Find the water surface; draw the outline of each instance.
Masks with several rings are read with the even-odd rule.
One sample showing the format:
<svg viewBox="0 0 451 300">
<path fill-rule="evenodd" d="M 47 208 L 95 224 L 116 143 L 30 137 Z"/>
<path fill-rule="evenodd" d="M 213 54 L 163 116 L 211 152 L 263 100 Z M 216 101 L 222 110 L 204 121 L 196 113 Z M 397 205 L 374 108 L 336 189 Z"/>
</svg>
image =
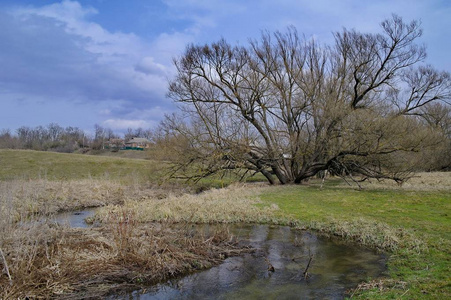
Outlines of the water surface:
<svg viewBox="0 0 451 300">
<path fill-rule="evenodd" d="M 325 238 L 321 238 L 307 232 L 294 230 L 288 227 L 260 225 L 234 225 L 230 227 L 232 233 L 245 240 L 257 250 L 253 253 L 247 253 L 240 256 L 227 258 L 223 263 L 215 267 L 134 292 L 110 297 L 116 299 L 125 297 L 129 299 L 341 299 L 345 297 L 345 292 L 364 280 L 381 276 L 386 269 L 385 264 L 386 260 L 383 255 L 359 247 L 341 244 Z M 307 278 L 303 275 L 311 256 L 312 259 Z"/>
<path fill-rule="evenodd" d="M 71 227 L 78 228 L 86 228 L 92 226 L 92 224 L 87 224 L 85 220 L 86 218 L 94 216 L 98 208 L 91 208 L 87 209 L 84 209 L 65 212 L 62 212 L 55 215 L 54 219 L 51 220 L 61 225 L 67 225 Z"/>
</svg>

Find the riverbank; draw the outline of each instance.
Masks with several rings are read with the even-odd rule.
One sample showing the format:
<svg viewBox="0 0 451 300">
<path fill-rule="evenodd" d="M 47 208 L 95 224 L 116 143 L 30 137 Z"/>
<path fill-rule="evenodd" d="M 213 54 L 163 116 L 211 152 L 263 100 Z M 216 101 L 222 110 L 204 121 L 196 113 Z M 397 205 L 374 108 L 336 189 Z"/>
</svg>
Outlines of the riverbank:
<svg viewBox="0 0 451 300">
<path fill-rule="evenodd" d="M 3 152 L 1 165 L 9 167 L 0 171 L 0 231 L 5 233 L 0 236 L 0 267 L 2 271 L 0 279 L 0 298 L 56 298 L 76 292 L 89 292 L 95 289 L 105 293 L 110 288 L 124 288 L 150 282 L 155 269 L 127 269 L 123 263 L 136 261 L 139 266 L 149 266 L 153 263 L 142 259 L 146 253 L 154 253 L 161 266 L 170 267 L 161 273 L 171 277 L 174 271 L 167 249 L 171 249 L 183 272 L 216 264 L 230 251 L 239 251 L 234 243 L 229 243 L 229 237 L 215 238 L 200 236 L 187 238 L 187 231 L 172 233 L 151 229 L 150 223 L 157 221 L 163 224 L 180 223 L 234 223 L 238 222 L 282 224 L 339 237 L 343 240 L 391 253 L 389 263 L 389 277 L 382 279 L 363 278 L 364 282 L 349 294 L 355 297 L 377 299 L 403 298 L 408 299 L 436 299 L 451 298 L 451 218 L 451 173 L 421 173 L 403 186 L 377 182 L 365 183 L 362 191 L 337 179 L 328 179 L 322 187 L 321 181 L 313 180 L 302 186 L 269 186 L 262 184 L 237 184 L 225 189 L 216 189 L 196 195 L 188 193 L 190 187 L 175 184 L 161 185 L 156 183 L 160 169 L 154 173 L 142 170 L 150 162 L 135 160 L 107 160 L 89 157 L 87 162 L 77 156 L 22 152 L 18 153 Z M 51 215 L 59 211 L 92 206 L 103 206 L 95 218 L 103 222 L 103 227 L 86 230 L 74 229 L 48 224 L 22 225 L 45 215 Z M 182 252 L 190 247 L 181 241 L 192 239 L 201 249 L 211 249 L 206 252 Z M 124 251 L 128 242 L 140 251 Z M 152 249 L 148 241 L 162 241 Z M 33 176 L 19 175 L 31 168 Z M 53 167 L 63 161 L 65 168 Z M 207 253 L 207 257 L 203 260 L 199 253 Z M 110 167 L 117 171 L 107 174 Z M 49 162 L 46 157 L 58 160 Z M 84 171 L 78 172 L 81 163 Z M 210 248 L 202 246 L 211 242 Z M 84 174 L 91 174 L 89 178 L 84 178 Z"/>
<path fill-rule="evenodd" d="M 121 215 L 108 226 L 88 229 L 78 229 L 46 224 L 36 224 L 22 228 L 13 228 L 2 236 L 2 263 L 5 270 L 0 281 L 1 290 L 0 299 L 48 299 L 52 298 L 75 299 L 100 299 L 117 290 L 135 289 L 216 265 L 228 256 L 237 255 L 244 251 L 250 251 L 246 248 L 238 247 L 236 241 L 230 238 L 226 231 L 217 231 L 208 236 L 189 230 L 189 226 L 176 228 L 160 224 L 141 224 L 134 222 L 131 215 Z"/>
<path fill-rule="evenodd" d="M 451 193 L 445 189 L 435 191 L 404 188 L 391 187 L 359 191 L 332 180 L 321 189 L 319 183 L 301 186 L 234 185 L 225 189 L 214 189 L 198 195 L 167 192 L 135 187 L 128 192 L 117 194 L 113 192 L 119 186 L 91 182 L 91 199 L 107 205 L 100 209 L 95 219 L 102 222 L 103 227 L 86 230 L 73 229 L 47 224 L 25 227 L 20 223 L 35 218 L 41 214 L 80 205 L 74 198 L 61 196 L 71 194 L 64 191 L 89 182 L 25 182 L 2 198 L 2 229 L 1 248 L 4 254 L 3 269 L 8 265 L 8 272 L 4 271 L 0 282 L 3 292 L 2 298 L 55 297 L 72 293 L 90 293 L 94 290 L 106 292 L 116 288 L 136 287 L 156 280 L 155 273 L 163 274 L 168 277 L 217 264 L 230 251 L 239 251 L 234 244 L 221 244 L 230 238 L 189 237 L 190 244 L 180 244 L 180 241 L 188 241 L 186 230 L 177 233 L 154 230 L 147 225 L 156 221 L 163 224 L 182 223 L 263 223 L 288 225 L 328 235 L 340 237 L 344 240 L 391 253 L 389 264 L 389 277 L 382 279 L 369 279 L 348 294 L 362 298 L 447 298 L 450 294 L 449 280 L 451 237 L 449 216 L 451 200 Z M 149 266 L 153 263 L 141 259 L 151 253 L 163 253 L 169 249 L 181 262 L 181 269 L 172 269 L 176 264 L 170 261 L 171 257 L 163 255 L 157 259 L 162 267 L 173 266 L 165 271 L 148 268 L 129 268 L 125 265 Z M 196 255 L 198 247 L 208 252 L 207 259 Z M 149 241 L 161 241 L 156 248 L 149 248 Z M 49 191 L 58 192 L 60 196 L 48 199 Z M 204 247 L 205 241 L 216 241 L 220 243 L 211 243 L 211 249 Z M 180 250 L 190 249 L 188 245 L 196 245 L 191 251 L 179 253 Z M 23 198 L 28 205 L 18 205 Z M 41 204 L 33 206 L 33 200 Z M 74 258 L 80 263 L 74 266 Z"/>
<path fill-rule="evenodd" d="M 187 221 L 204 223 L 221 222 L 251 222 L 289 225 L 301 229 L 311 230 L 326 236 L 338 237 L 344 241 L 390 253 L 389 268 L 389 276 L 382 279 L 368 279 L 347 295 L 359 298 L 384 299 L 398 298 L 413 299 L 442 299 L 451 297 L 451 211 L 451 173 L 422 173 L 403 186 L 399 186 L 389 183 L 373 182 L 365 183 L 362 190 L 347 186 L 337 179 L 330 179 L 324 185 L 319 181 L 311 181 L 308 185 L 296 186 L 277 186 L 271 187 L 254 185 L 234 186 L 224 190 L 206 192 L 198 196 L 169 197 L 161 201 L 154 199 L 143 201 L 126 201 L 123 206 L 136 212 L 140 221 L 167 221 L 174 222 Z M 106 208 L 98 214 L 99 219 L 118 208 L 113 206 Z"/>
<path fill-rule="evenodd" d="M 321 191 L 319 182 L 306 186 L 275 187 L 260 193 L 261 207 L 279 206 L 278 216 L 292 219 L 298 227 L 350 240 L 369 247 L 383 249 L 391 253 L 388 264 L 389 276 L 383 279 L 369 280 L 363 283 L 355 290 L 349 293 L 357 298 L 368 299 L 447 299 L 451 297 L 451 173 L 424 173 L 418 175 L 405 185 L 400 187 L 389 183 L 367 183 L 364 190 L 351 189 L 332 179 Z"/>
<path fill-rule="evenodd" d="M 137 288 L 219 264 L 224 258 L 250 250 L 245 247 L 238 247 L 236 240 L 224 230 L 218 230 L 206 235 L 190 230 L 189 222 L 175 228 L 168 223 L 162 222 L 158 224 L 138 221 L 135 213 L 126 207 L 122 208 L 119 204 L 136 199 L 143 201 L 147 199 L 163 199 L 170 196 L 182 195 L 186 188 L 173 185 L 166 187 L 135 184 L 129 185 L 113 180 L 65 180 L 51 181 L 43 179 L 35 180 L 13 180 L 0 182 L 0 269 L 0 299 L 60 298 L 69 299 L 101 298 L 116 290 Z M 56 224 L 51 218 L 59 212 L 89 207 L 98 207 L 106 205 L 115 205 L 118 209 L 109 213 L 100 227 L 85 229 L 78 229 Z"/>
</svg>

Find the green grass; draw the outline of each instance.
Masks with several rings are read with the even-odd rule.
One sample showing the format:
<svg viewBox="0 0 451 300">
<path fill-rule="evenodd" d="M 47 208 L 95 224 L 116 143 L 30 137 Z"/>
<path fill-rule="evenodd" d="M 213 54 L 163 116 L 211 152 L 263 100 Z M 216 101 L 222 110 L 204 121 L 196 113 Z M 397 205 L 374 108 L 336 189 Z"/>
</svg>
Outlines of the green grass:
<svg viewBox="0 0 451 300">
<path fill-rule="evenodd" d="M 127 181 L 132 180 L 157 182 L 163 178 L 166 167 L 165 163 L 140 159 L 133 159 L 104 156 L 99 156 L 46 152 L 26 150 L 0 150 L 0 180 L 23 179 L 73 180 L 95 178 L 102 178 Z"/>
<path fill-rule="evenodd" d="M 157 160 L 141 159 L 138 157 L 149 157 L 149 154 L 144 151 L 121 151 L 117 153 L 109 152 L 101 152 L 97 155 L 90 155 L 61 153 L 26 150 L 18 150 L 0 149 L 0 181 L 16 179 L 37 179 L 60 180 L 99 179 L 105 179 L 120 180 L 127 183 L 131 181 L 159 183 L 168 180 L 169 163 Z M 184 184 L 192 185 L 194 189 L 204 190 L 212 187 L 217 188 L 225 187 L 238 180 L 238 176 L 231 174 L 224 176 L 214 176 L 200 180 L 197 184 L 173 179 L 169 181 L 174 182 L 180 182 Z M 246 181 L 264 181 L 264 178 L 257 176 L 246 178 Z"/>
<path fill-rule="evenodd" d="M 386 249 L 390 249 L 391 255 L 389 262 L 389 276 L 398 282 L 406 283 L 406 287 L 400 288 L 401 284 L 390 286 L 390 280 L 382 290 L 375 288 L 366 290 L 358 297 L 376 299 L 398 298 L 413 299 L 440 299 L 451 298 L 451 191 L 410 191 L 393 189 L 389 190 L 358 190 L 332 185 L 321 190 L 316 186 L 283 186 L 266 190 L 260 197 L 263 201 L 263 206 L 275 204 L 280 208 L 280 216 L 287 217 L 305 228 L 309 228 L 330 234 L 348 237 L 372 246 L 379 246 L 384 240 Z"/>
</svg>

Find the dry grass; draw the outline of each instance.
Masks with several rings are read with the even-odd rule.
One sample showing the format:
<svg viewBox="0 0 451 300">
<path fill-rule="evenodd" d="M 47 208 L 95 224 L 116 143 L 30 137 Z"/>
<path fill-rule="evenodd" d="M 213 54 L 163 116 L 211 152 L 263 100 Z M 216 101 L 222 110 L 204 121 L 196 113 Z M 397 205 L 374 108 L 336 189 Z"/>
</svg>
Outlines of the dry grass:
<svg viewBox="0 0 451 300">
<path fill-rule="evenodd" d="M 389 180 L 380 181 L 374 180 L 367 181 L 362 184 L 362 187 L 369 189 L 395 189 L 413 191 L 447 191 L 451 190 L 451 172 L 423 172 L 415 174 L 407 181 L 400 186 L 394 182 Z"/>
<path fill-rule="evenodd" d="M 311 222 L 310 224 L 298 226 L 299 229 L 306 230 L 313 230 L 325 236 L 334 237 L 338 237 L 343 241 L 350 241 L 359 245 L 384 251 L 394 252 L 402 248 L 412 253 L 418 253 L 428 251 L 427 245 L 410 231 L 398 227 L 389 226 L 388 224 L 368 219 L 359 218 L 351 221 L 340 221 L 336 220 L 325 222 Z"/>
<path fill-rule="evenodd" d="M 139 183 L 126 185 L 114 180 L 90 179 L 63 181 L 61 180 L 53 181 L 41 179 L 39 180 L 22 180 L 0 181 L 0 217 L 6 218 L 11 221 L 19 221 L 27 219 L 30 215 L 41 214 L 47 215 L 53 213 L 81 208 L 102 206 L 110 204 L 120 204 L 129 199 L 146 199 L 150 197 L 161 198 L 167 197 L 170 194 L 179 194 L 184 192 L 184 188 L 175 186 L 161 187 L 138 184 Z"/>
<path fill-rule="evenodd" d="M 140 224 L 134 220 L 133 212 L 122 210 L 109 214 L 109 226 L 90 229 L 74 229 L 37 223 L 17 224 L 11 225 L 9 229 L 0 239 L 0 247 L 6 259 L 0 260 L 0 268 L 9 270 L 7 274 L 0 275 L 0 299 L 46 299 L 50 298 L 67 299 L 82 299 L 92 297 L 102 297 L 116 289 L 135 288 L 164 280 L 177 275 L 209 267 L 220 262 L 229 255 L 236 255 L 245 249 L 238 248 L 227 232 L 220 230 L 207 236 L 183 226 L 174 229 L 164 225 Z"/>
<path fill-rule="evenodd" d="M 144 205 L 150 201 L 162 202 L 178 200 L 183 188 L 155 188 L 139 185 L 125 185 L 109 180 L 83 180 L 61 181 L 35 180 L 31 181 L 15 180 L 0 183 L 0 230 L 2 234 L 0 238 L 0 299 L 51 298 L 74 299 L 90 297 L 102 297 L 115 289 L 134 288 L 163 280 L 181 274 L 208 267 L 218 263 L 227 256 L 239 253 L 242 249 L 238 248 L 227 232 L 219 231 L 206 236 L 185 226 L 170 229 L 165 222 L 158 225 L 147 222 L 150 218 L 144 218 L 141 212 L 132 209 L 130 204 L 134 203 L 137 209 L 140 202 Z M 124 207 L 116 206 L 104 216 L 104 226 L 99 228 L 86 229 L 75 229 L 37 222 L 41 217 L 61 210 L 120 203 L 128 203 Z M 182 202 L 178 207 L 180 215 L 180 222 L 187 218 L 182 216 Z M 196 196 L 188 195 L 185 196 L 194 200 Z"/>
<path fill-rule="evenodd" d="M 275 217 L 274 212 L 278 210 L 277 206 L 272 206 L 264 208 L 260 208 L 255 205 L 259 203 L 258 195 L 262 190 L 262 186 L 252 185 L 235 184 L 227 188 L 210 190 L 198 195 L 186 194 L 177 195 L 173 194 L 165 198 L 161 199 L 151 196 L 144 199 L 136 200 L 130 199 L 126 200 L 122 206 L 108 206 L 103 208 L 98 212 L 97 217 L 100 221 L 105 222 L 110 213 L 123 209 L 133 211 L 138 222 L 151 222 L 158 221 L 171 222 L 175 223 L 180 222 L 205 223 L 235 223 L 239 222 L 256 223 L 278 223 L 280 219 Z"/>
<path fill-rule="evenodd" d="M 122 186 L 114 182 L 105 180 L 86 180 L 64 181 L 32 180 L 14 180 L 0 182 L 0 190 L 2 190 L 0 197 L 1 209 L 8 209 L 8 214 L 13 215 L 16 221 L 27 215 L 38 214 L 48 214 L 70 209 L 105 205 L 108 203 L 121 203 L 125 192 Z"/>
<path fill-rule="evenodd" d="M 354 289 L 347 291 L 347 294 L 352 298 L 359 292 L 371 290 L 375 291 L 382 292 L 389 290 L 398 289 L 405 291 L 403 295 L 408 292 L 407 286 L 407 282 L 392 279 L 386 278 L 381 278 L 383 279 L 378 279 L 367 282 L 362 282 Z"/>
</svg>

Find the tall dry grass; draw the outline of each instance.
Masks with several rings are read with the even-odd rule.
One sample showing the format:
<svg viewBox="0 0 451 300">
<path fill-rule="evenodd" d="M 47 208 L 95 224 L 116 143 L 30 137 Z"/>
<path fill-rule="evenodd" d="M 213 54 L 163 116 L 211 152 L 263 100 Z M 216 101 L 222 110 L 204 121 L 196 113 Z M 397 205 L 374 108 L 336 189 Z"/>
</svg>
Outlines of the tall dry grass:
<svg viewBox="0 0 451 300">
<path fill-rule="evenodd" d="M 102 222 L 107 222 L 109 213 L 124 209 L 134 212 L 135 217 L 138 222 L 171 222 L 176 223 L 180 222 L 203 223 L 236 223 L 240 222 L 255 223 L 276 223 L 281 222 L 279 217 L 276 217 L 274 213 L 278 210 L 277 206 L 273 206 L 261 208 L 255 205 L 261 203 L 257 196 L 261 193 L 263 185 L 253 185 L 235 184 L 226 188 L 220 189 L 212 189 L 197 195 L 189 194 L 171 194 L 166 197 L 161 199 L 150 196 L 146 198 L 137 200 L 133 199 L 127 199 L 121 206 L 117 205 L 107 206 L 99 210 L 96 217 Z"/>
<path fill-rule="evenodd" d="M 144 223 L 136 213 L 128 207 L 117 207 L 105 217 L 105 227 L 86 229 L 74 229 L 40 221 L 43 215 L 48 215 L 58 211 L 82 207 L 138 201 L 176 197 L 180 190 L 154 189 L 150 186 L 129 185 L 125 186 L 113 181 L 102 180 L 58 181 L 37 180 L 0 182 L 0 270 L 0 299 L 46 299 L 50 298 L 81 299 L 92 297 L 102 297 L 115 289 L 131 288 L 167 279 L 172 276 L 211 266 L 228 256 L 241 251 L 227 233 L 222 231 L 214 232 L 209 235 L 189 230 L 185 227 L 171 228 L 165 223 L 159 225 Z"/>
<path fill-rule="evenodd" d="M 229 255 L 235 255 L 248 249 L 239 248 L 234 240 L 224 231 L 213 232 L 210 236 L 200 232 L 194 232 L 186 227 L 171 228 L 165 225 L 141 224 L 135 221 L 132 213 L 126 210 L 110 213 L 108 226 L 89 229 L 78 229 L 39 223 L 17 224 L 11 225 L 8 231 L 0 238 L 0 249 L 5 258 L 0 260 L 0 267 L 4 270 L 0 277 L 0 299 L 82 299 L 94 297 L 103 297 L 114 290 L 135 288 L 169 279 L 174 276 L 215 265 Z"/>
<path fill-rule="evenodd" d="M 298 229 L 314 231 L 324 236 L 336 238 L 343 242 L 351 242 L 358 245 L 382 251 L 395 252 L 401 248 L 410 253 L 417 253 L 428 251 L 426 243 L 410 231 L 398 227 L 394 227 L 382 222 L 378 222 L 369 218 L 357 218 L 349 221 L 339 220 L 330 220 L 326 222 L 317 222 L 317 221 L 306 223 L 293 221 Z"/>
<path fill-rule="evenodd" d="M 28 216 L 36 214 L 52 214 L 57 212 L 89 207 L 96 207 L 111 204 L 120 204 L 129 199 L 139 200 L 152 197 L 163 198 L 170 194 L 179 194 L 186 191 L 185 187 L 173 185 L 167 186 L 145 185 L 138 182 L 134 184 L 124 184 L 118 181 L 109 179 L 104 179 L 62 180 L 54 181 L 43 179 L 37 180 L 22 180 L 0 181 L 0 216 L 4 215 L 17 221 L 23 220 Z"/>
<path fill-rule="evenodd" d="M 105 205 L 109 203 L 121 203 L 125 191 L 122 186 L 112 181 L 88 180 L 64 181 L 34 180 L 15 180 L 0 182 L 0 214 L 4 214 L 11 215 L 17 222 L 28 216 L 36 214 L 49 214 L 65 210 L 79 208 Z"/>
</svg>

